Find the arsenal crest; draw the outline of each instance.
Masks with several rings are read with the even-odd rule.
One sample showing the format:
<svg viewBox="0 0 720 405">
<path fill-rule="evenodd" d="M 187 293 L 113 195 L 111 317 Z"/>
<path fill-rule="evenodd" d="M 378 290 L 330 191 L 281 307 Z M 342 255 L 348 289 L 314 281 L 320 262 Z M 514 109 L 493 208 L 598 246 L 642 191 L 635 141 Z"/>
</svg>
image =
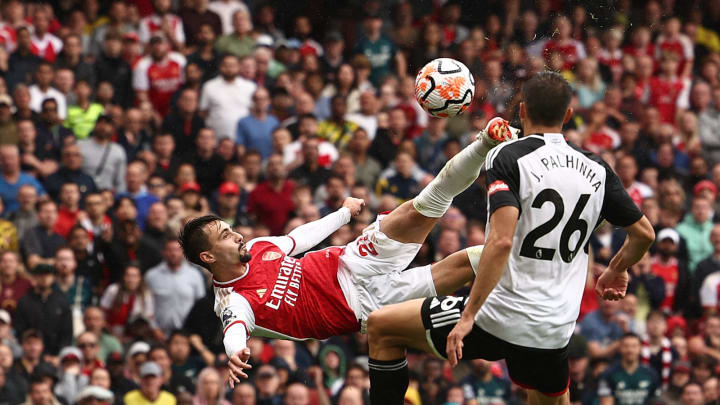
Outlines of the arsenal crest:
<svg viewBox="0 0 720 405">
<path fill-rule="evenodd" d="M 278 252 L 270 251 L 263 254 L 262 259 L 264 261 L 271 261 L 279 259 L 282 255 Z"/>
</svg>

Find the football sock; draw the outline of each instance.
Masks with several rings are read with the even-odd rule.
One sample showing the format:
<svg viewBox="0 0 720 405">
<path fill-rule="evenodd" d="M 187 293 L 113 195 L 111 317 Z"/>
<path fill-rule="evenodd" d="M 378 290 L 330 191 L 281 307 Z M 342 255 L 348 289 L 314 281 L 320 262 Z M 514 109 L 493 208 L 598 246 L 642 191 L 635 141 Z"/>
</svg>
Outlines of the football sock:
<svg viewBox="0 0 720 405">
<path fill-rule="evenodd" d="M 409 383 L 409 372 L 406 358 L 391 360 L 376 360 L 371 358 L 369 361 L 369 372 L 371 385 L 370 390 L 370 403 L 373 405 L 402 405 Z"/>
<path fill-rule="evenodd" d="M 454 197 L 470 186 L 477 179 L 490 147 L 481 139 L 470 144 L 447 162 L 436 177 L 419 194 L 413 201 L 413 206 L 418 212 L 427 217 L 434 218 L 442 217 L 449 208 Z"/>
<path fill-rule="evenodd" d="M 477 246 L 472 246 L 465 249 L 472 268 L 475 275 L 477 275 L 479 262 L 482 252 L 484 248 L 484 245 L 475 245 Z"/>
</svg>

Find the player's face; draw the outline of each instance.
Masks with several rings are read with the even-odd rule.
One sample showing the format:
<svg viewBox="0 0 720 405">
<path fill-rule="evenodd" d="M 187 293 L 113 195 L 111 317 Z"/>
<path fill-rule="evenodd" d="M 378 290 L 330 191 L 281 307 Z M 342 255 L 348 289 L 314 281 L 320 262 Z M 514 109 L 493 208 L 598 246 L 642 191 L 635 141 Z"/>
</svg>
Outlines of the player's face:
<svg viewBox="0 0 720 405">
<path fill-rule="evenodd" d="M 208 259 L 219 265 L 233 265 L 241 263 L 247 263 L 250 259 L 243 236 L 239 233 L 232 230 L 229 224 L 223 221 L 219 221 L 207 225 L 205 231 L 208 232 L 211 244 L 210 255 Z"/>
</svg>

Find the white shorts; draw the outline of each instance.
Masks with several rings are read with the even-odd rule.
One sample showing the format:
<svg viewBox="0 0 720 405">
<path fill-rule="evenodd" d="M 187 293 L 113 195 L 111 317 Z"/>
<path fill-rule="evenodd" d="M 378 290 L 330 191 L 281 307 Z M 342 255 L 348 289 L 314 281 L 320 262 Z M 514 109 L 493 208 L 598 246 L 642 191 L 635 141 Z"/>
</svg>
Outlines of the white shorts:
<svg viewBox="0 0 720 405">
<path fill-rule="evenodd" d="M 338 279 L 350 306 L 363 324 L 371 312 L 387 305 L 436 295 L 430 265 L 405 270 L 415 257 L 421 246 L 417 243 L 404 243 L 391 239 L 380 231 L 380 222 L 385 215 L 380 215 L 375 222 L 363 230 L 362 235 L 347 245 L 344 252 L 340 257 L 340 263 L 338 271 Z"/>
</svg>

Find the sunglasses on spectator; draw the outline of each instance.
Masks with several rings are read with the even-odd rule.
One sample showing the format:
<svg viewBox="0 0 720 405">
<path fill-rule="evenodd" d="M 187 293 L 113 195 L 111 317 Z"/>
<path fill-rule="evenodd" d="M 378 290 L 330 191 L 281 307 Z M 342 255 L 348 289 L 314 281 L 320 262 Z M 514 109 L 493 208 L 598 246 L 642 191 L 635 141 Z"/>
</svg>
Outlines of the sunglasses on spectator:
<svg viewBox="0 0 720 405">
<path fill-rule="evenodd" d="M 97 343 L 91 342 L 87 342 L 85 343 L 79 343 L 78 346 L 80 349 L 89 348 L 93 348 L 97 346 Z"/>
</svg>

